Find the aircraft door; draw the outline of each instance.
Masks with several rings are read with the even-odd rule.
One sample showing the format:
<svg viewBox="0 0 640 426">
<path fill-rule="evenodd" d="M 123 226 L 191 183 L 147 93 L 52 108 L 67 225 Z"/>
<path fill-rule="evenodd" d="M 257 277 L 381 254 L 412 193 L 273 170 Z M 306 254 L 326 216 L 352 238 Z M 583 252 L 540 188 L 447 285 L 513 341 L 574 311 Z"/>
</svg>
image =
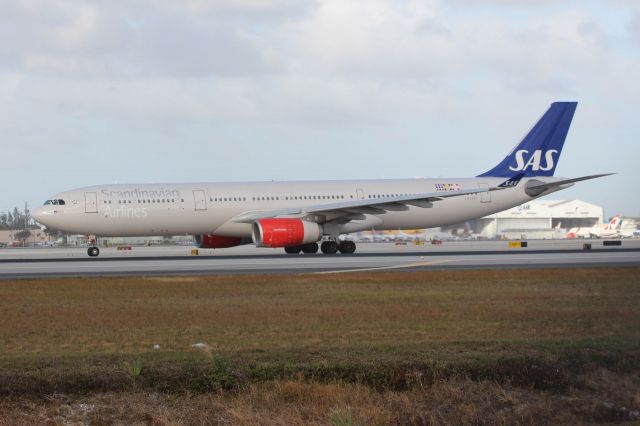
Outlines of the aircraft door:
<svg viewBox="0 0 640 426">
<path fill-rule="evenodd" d="M 361 200 L 365 198 L 364 193 L 365 192 L 361 189 L 359 187 L 356 191 L 357 199 Z"/>
<path fill-rule="evenodd" d="M 98 212 L 97 207 L 97 193 L 95 192 L 86 192 L 84 193 L 85 203 L 85 213 L 96 213 Z"/>
<path fill-rule="evenodd" d="M 480 193 L 480 202 L 483 203 L 491 203 L 491 192 L 484 192 Z M 489 189 L 489 185 L 485 183 L 479 183 L 478 186 L 481 189 Z"/>
<path fill-rule="evenodd" d="M 198 211 L 202 211 L 207 210 L 205 191 L 203 190 L 193 190 L 193 193 L 195 205 L 195 210 Z"/>
</svg>

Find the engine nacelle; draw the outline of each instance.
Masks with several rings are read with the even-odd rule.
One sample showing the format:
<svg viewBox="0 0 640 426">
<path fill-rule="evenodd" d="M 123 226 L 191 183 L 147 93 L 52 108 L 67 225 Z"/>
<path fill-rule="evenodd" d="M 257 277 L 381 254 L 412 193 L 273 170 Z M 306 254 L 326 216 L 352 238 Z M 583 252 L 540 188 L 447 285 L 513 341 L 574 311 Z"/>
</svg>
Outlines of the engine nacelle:
<svg viewBox="0 0 640 426">
<path fill-rule="evenodd" d="M 258 219 L 252 226 L 252 236 L 254 244 L 258 247 L 285 247 L 317 242 L 322 238 L 323 230 L 322 226 L 316 223 L 299 219 L 283 218 Z"/>
<path fill-rule="evenodd" d="M 195 235 L 195 241 L 198 248 L 227 248 L 241 245 L 250 243 L 251 240 L 247 238 L 236 237 L 222 236 L 207 234 L 202 235 Z"/>
</svg>

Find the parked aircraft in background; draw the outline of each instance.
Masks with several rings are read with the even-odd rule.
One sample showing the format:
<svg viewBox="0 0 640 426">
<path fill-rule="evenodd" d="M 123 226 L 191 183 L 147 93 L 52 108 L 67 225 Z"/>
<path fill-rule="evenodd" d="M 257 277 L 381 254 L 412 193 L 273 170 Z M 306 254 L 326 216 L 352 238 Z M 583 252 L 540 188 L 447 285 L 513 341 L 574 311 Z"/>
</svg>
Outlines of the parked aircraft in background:
<svg viewBox="0 0 640 426">
<path fill-rule="evenodd" d="M 354 253 L 356 244 L 348 239 L 340 240 L 339 235 L 374 229 L 378 230 L 428 228 L 457 223 L 499 212 L 571 186 L 576 182 L 606 176 L 601 174 L 570 179 L 553 177 L 577 104 L 573 102 L 555 102 L 520 143 L 494 168 L 473 178 L 321 181 L 234 183 L 187 183 L 104 185 L 76 189 L 55 195 L 33 214 L 36 220 L 47 227 L 71 233 L 79 233 L 101 237 L 173 235 L 195 234 L 198 246 L 204 248 L 224 248 L 253 242 L 257 247 L 283 247 L 287 253 L 315 253 L 320 246 L 323 253 Z M 100 252 L 96 245 L 88 248 L 89 256 L 97 256 Z"/>
<path fill-rule="evenodd" d="M 640 232 L 637 228 L 636 221 L 633 219 L 622 219 L 620 227 L 618 231 L 620 238 L 633 238 L 637 236 L 640 236 Z"/>
<path fill-rule="evenodd" d="M 618 237 L 621 220 L 620 215 L 616 215 L 609 223 L 601 225 L 595 225 L 592 227 L 575 227 L 570 229 L 567 233 L 567 238 L 609 238 Z"/>
</svg>

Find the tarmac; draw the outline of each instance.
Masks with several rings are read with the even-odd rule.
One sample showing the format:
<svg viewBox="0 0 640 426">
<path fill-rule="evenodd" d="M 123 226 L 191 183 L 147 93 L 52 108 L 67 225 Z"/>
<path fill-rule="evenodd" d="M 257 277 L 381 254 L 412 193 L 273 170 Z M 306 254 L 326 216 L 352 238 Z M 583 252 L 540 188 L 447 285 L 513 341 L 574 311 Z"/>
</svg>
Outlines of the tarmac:
<svg viewBox="0 0 640 426">
<path fill-rule="evenodd" d="M 359 243 L 355 254 L 347 255 L 300 254 L 287 256 L 282 249 L 269 249 L 244 246 L 227 249 L 198 249 L 198 255 L 191 254 L 192 246 L 132 247 L 129 251 L 116 247 L 102 248 L 99 258 L 89 258 L 84 247 L 26 248 L 0 248 L 0 279 L 62 277 L 192 275 L 317 273 L 326 274 L 360 272 L 528 268 L 640 267 L 640 239 L 629 240 L 619 240 L 620 246 L 605 246 L 603 240 L 539 240 L 527 241 L 527 247 L 513 247 L 518 244 L 505 241 L 446 241 L 439 245 L 424 245 L 384 243 Z M 591 249 L 585 249 L 584 244 L 591 244 Z"/>
</svg>

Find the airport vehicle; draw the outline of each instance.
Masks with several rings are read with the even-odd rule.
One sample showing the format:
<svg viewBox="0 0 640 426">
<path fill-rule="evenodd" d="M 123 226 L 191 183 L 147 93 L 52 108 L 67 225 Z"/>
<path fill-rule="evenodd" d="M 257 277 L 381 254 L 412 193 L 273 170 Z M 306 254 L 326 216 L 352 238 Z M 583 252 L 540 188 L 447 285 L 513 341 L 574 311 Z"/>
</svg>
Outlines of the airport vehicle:
<svg viewBox="0 0 640 426">
<path fill-rule="evenodd" d="M 579 227 L 571 228 L 567 233 L 567 238 L 612 238 L 620 236 L 619 232 L 621 221 L 620 215 L 616 215 L 609 223 L 600 225 L 594 225 L 593 227 L 583 228 Z"/>
<path fill-rule="evenodd" d="M 60 193 L 54 196 L 32 214 L 44 226 L 67 232 L 104 237 L 174 235 L 192 234 L 200 248 L 223 248 L 252 243 L 260 247 L 284 248 L 288 254 L 317 252 L 319 245 L 324 254 L 342 253 L 349 254 L 356 250 L 356 244 L 350 240 L 341 240 L 338 235 L 367 230 L 429 228 L 458 223 L 495 213 L 571 186 L 577 182 L 607 175 L 603 174 L 569 179 L 553 177 L 577 104 L 573 102 L 557 102 L 552 104 L 521 142 L 494 168 L 473 178 L 368 180 L 226 183 L 117 184 L 86 187 Z M 100 250 L 94 244 L 88 248 L 88 256 L 97 256 Z"/>
</svg>

